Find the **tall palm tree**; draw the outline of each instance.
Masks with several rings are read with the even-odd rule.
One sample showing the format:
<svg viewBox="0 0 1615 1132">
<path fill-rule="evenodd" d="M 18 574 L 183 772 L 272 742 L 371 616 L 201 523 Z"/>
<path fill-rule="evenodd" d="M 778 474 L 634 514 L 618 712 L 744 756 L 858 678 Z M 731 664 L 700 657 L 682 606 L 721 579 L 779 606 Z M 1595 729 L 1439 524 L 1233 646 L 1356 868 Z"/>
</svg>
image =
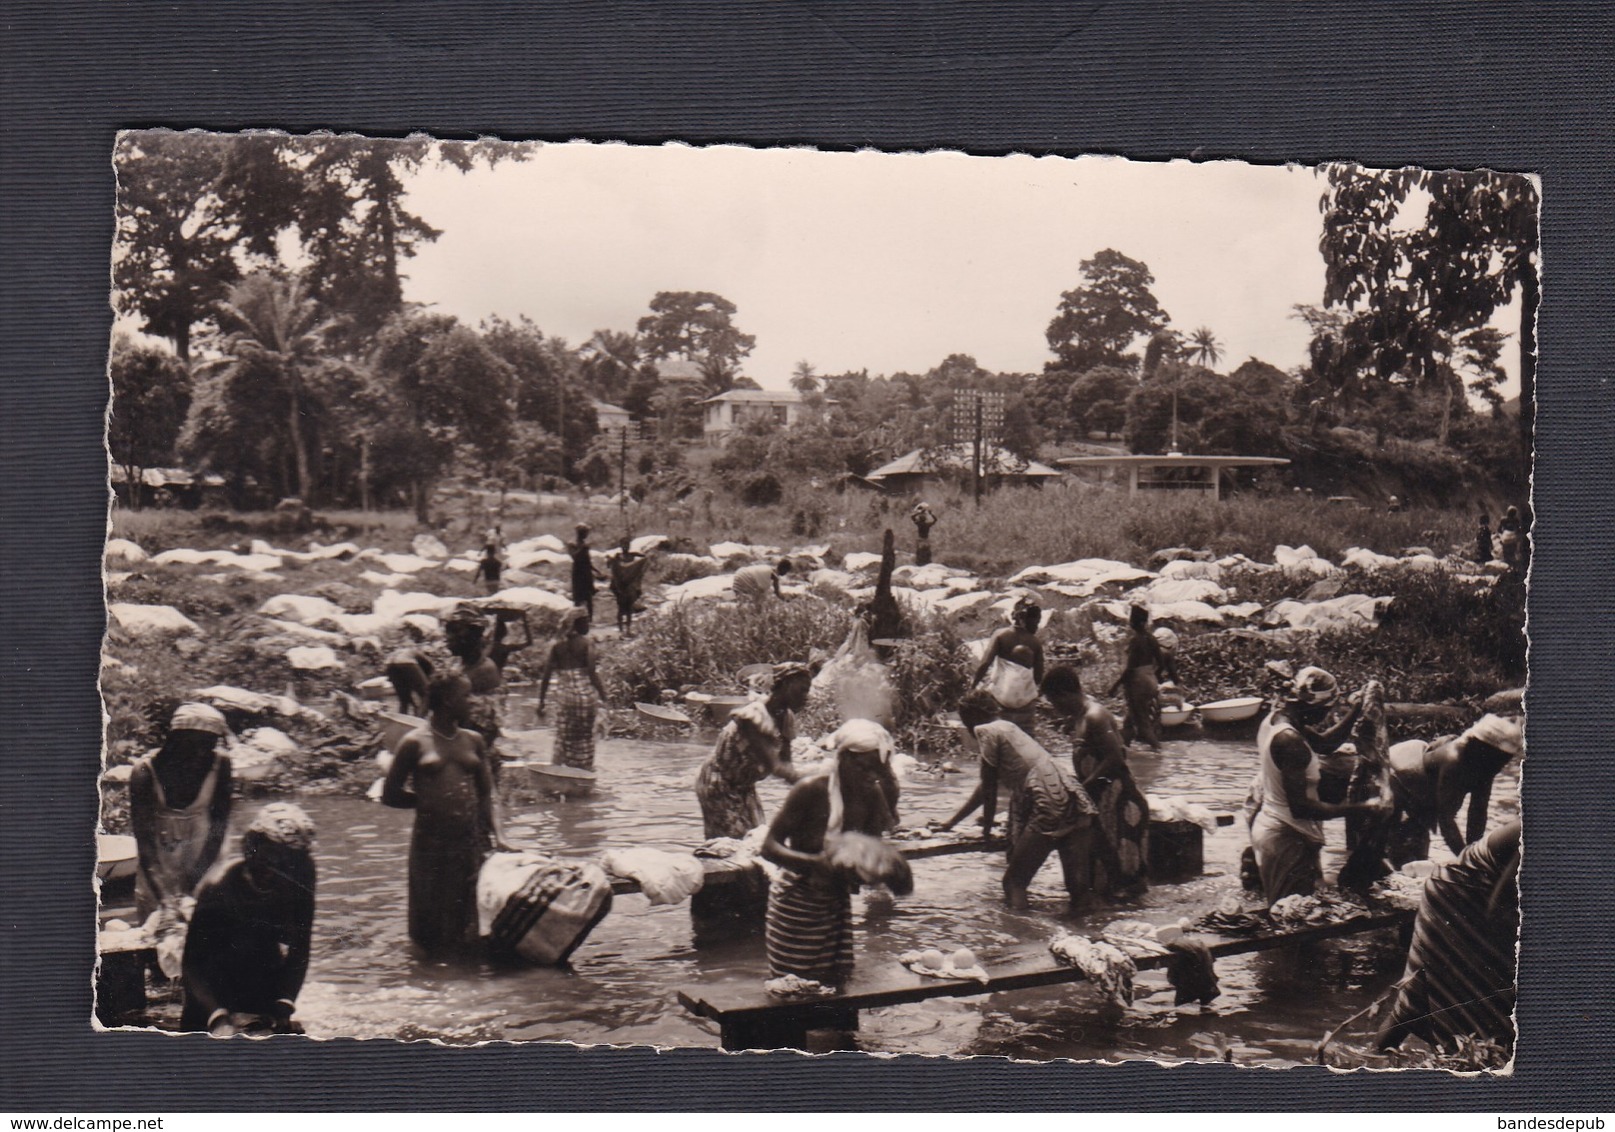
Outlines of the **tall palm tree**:
<svg viewBox="0 0 1615 1132">
<path fill-rule="evenodd" d="M 218 309 L 220 327 L 226 332 L 221 344 L 223 366 L 270 385 L 264 392 L 279 392 L 284 398 L 288 438 L 292 451 L 298 496 L 308 501 L 313 486 L 304 418 L 311 408 L 307 377 L 309 369 L 319 361 L 326 334 L 335 324 L 324 317 L 318 303 L 309 296 L 301 277 L 286 278 L 261 270 L 233 285 Z"/>
<path fill-rule="evenodd" d="M 1201 364 L 1211 368 L 1222 358 L 1222 347 L 1211 328 L 1202 325 L 1191 334 L 1189 356 Z"/>
<path fill-rule="evenodd" d="M 792 388 L 799 393 L 808 394 L 818 391 L 819 386 L 819 380 L 814 366 L 805 359 L 796 363 L 790 382 Z"/>
<path fill-rule="evenodd" d="M 597 331 L 579 350 L 583 363 L 583 375 L 597 394 L 614 402 L 624 394 L 632 382 L 641 360 L 640 342 L 634 334 L 606 329 Z"/>
</svg>

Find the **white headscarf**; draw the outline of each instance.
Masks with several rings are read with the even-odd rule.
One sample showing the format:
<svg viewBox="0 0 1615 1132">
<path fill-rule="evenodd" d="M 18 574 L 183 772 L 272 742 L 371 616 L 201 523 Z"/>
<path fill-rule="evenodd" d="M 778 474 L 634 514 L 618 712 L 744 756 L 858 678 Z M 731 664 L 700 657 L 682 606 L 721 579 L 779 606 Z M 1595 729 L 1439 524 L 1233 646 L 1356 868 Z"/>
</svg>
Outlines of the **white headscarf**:
<svg viewBox="0 0 1615 1132">
<path fill-rule="evenodd" d="M 846 722 L 824 742 L 834 751 L 828 775 L 829 816 L 826 829 L 826 836 L 841 834 L 844 820 L 844 804 L 840 776 L 840 757 L 843 752 L 876 752 L 883 764 L 888 764 L 895 745 L 890 733 L 881 725 L 869 719 L 854 719 Z"/>
</svg>

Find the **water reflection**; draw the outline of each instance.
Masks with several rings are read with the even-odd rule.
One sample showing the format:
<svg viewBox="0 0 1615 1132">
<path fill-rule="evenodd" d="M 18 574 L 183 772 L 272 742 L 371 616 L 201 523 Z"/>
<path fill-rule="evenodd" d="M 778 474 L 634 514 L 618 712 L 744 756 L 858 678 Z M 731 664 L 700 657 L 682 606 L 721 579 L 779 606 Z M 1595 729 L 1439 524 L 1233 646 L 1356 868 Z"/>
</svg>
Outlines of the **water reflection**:
<svg viewBox="0 0 1615 1132">
<path fill-rule="evenodd" d="M 407 850 L 411 815 L 356 798 L 314 796 L 298 799 L 318 823 L 319 898 L 312 968 L 298 1010 L 311 1034 L 441 1039 L 458 1042 L 497 1039 L 714 1046 L 715 1028 L 686 1014 L 674 1000 L 677 987 L 723 980 L 760 980 L 767 972 L 760 939 L 751 936 L 694 948 L 688 906 L 652 907 L 637 896 L 621 897 L 566 970 L 495 968 L 483 963 L 427 960 L 410 944 L 405 929 Z M 1125 1014 L 1109 1007 L 1085 984 L 865 1013 L 863 1048 L 893 1052 L 1002 1055 L 1023 1058 L 1219 1057 L 1230 1047 L 1239 1060 L 1287 1063 L 1310 1060 L 1312 1044 L 1334 1024 L 1371 1001 L 1400 973 L 1394 941 L 1373 938 L 1332 941 L 1298 952 L 1238 957 L 1218 962 L 1224 995 L 1211 1007 L 1174 1008 L 1163 973 L 1141 974 L 1136 1006 Z M 1153 888 L 1139 900 L 1095 912 L 1079 925 L 1061 917 L 1066 901 L 1052 860 L 1033 887 L 1031 913 L 1010 913 L 1001 903 L 1002 856 L 967 855 L 916 862 L 914 897 L 865 896 L 857 907 L 859 963 L 872 968 L 911 948 L 970 946 L 988 961 L 1075 927 L 1098 927 L 1125 914 L 1164 922 L 1202 910 L 1235 888 L 1244 832 L 1238 824 L 1205 837 L 1205 876 Z M 597 751 L 602 785 L 590 799 L 515 801 L 508 810 L 507 833 L 516 842 L 585 857 L 624 844 L 687 849 L 702 839 L 691 782 L 707 746 L 686 742 L 607 741 Z M 1250 743 L 1191 740 L 1135 756 L 1135 772 L 1145 790 L 1235 812 L 1249 784 L 1254 754 Z M 962 773 L 904 783 L 903 819 L 907 825 L 947 816 L 973 784 L 973 765 Z M 1517 779 L 1512 767 L 1493 791 L 1494 822 L 1517 813 Z M 770 812 L 783 799 L 785 785 L 771 780 L 760 791 Z M 1342 860 L 1339 823 L 1332 823 L 1326 868 Z"/>
</svg>

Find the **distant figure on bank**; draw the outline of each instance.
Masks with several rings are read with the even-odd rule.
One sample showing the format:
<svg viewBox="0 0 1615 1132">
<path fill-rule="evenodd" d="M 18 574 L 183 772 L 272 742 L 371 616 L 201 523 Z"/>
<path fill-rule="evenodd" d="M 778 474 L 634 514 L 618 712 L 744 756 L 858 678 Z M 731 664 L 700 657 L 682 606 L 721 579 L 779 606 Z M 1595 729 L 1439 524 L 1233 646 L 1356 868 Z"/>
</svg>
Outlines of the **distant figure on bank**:
<svg viewBox="0 0 1615 1132">
<path fill-rule="evenodd" d="M 309 963 L 317 875 L 311 853 L 315 826 L 299 806 L 273 802 L 262 809 L 240 839 L 241 855 L 208 876 L 198 887 L 184 947 L 181 976 L 184 995 L 180 1029 L 228 1036 L 238 1032 L 301 1033 L 293 1017 Z"/>
<path fill-rule="evenodd" d="M 731 586 L 738 601 L 759 606 L 771 596 L 784 600 L 785 596 L 780 589 L 780 579 L 790 574 L 793 566 L 789 558 L 782 558 L 773 566 L 759 564 L 743 567 L 734 574 Z"/>
<path fill-rule="evenodd" d="M 1511 568 L 1518 569 L 1523 565 L 1523 545 L 1524 535 L 1523 524 L 1517 508 L 1510 505 L 1498 525 L 1498 537 L 1502 558 Z"/>
<path fill-rule="evenodd" d="M 770 886 L 766 917 L 766 949 L 772 976 L 794 975 L 830 986 L 841 986 L 852 973 L 855 961 L 851 900 L 860 878 L 834 861 L 840 838 L 851 833 L 877 839 L 895 826 L 899 788 L 889 763 L 894 743 L 884 728 L 870 720 L 851 719 L 831 738 L 836 752 L 827 774 L 812 776 L 795 783 L 770 825 L 762 856 L 787 871 Z"/>
<path fill-rule="evenodd" d="M 1386 510 L 1387 514 L 1394 514 L 1401 513 L 1403 509 L 1403 504 L 1399 497 L 1393 494 L 1388 498 Z"/>
<path fill-rule="evenodd" d="M 429 951 L 453 950 L 477 942 L 476 891 L 477 876 L 489 847 L 506 848 L 494 802 L 489 749 L 479 734 L 468 727 L 470 694 L 464 676 L 443 673 L 432 679 L 428 694 L 430 712 L 426 725 L 409 733 L 400 743 L 383 785 L 382 802 L 388 806 L 417 811 L 410 845 L 408 873 L 408 929 L 410 938 Z"/>
<path fill-rule="evenodd" d="M 1174 660 L 1163 652 L 1160 643 L 1150 631 L 1148 608 L 1135 604 L 1128 615 L 1131 632 L 1122 672 L 1108 692 L 1113 696 L 1119 688 L 1124 692 L 1126 707 L 1122 736 L 1127 744 L 1138 738 L 1155 750 L 1160 750 L 1160 682 L 1162 677 L 1175 684 L 1177 677 Z"/>
<path fill-rule="evenodd" d="M 597 672 L 594 643 L 588 636 L 591 619 L 587 609 L 575 607 L 562 617 L 561 636 L 551 647 L 541 676 L 538 706 L 539 715 L 544 715 L 552 677 L 557 685 L 557 716 L 555 726 L 555 763 L 582 770 L 594 770 L 595 728 L 599 703 L 606 694 Z"/>
<path fill-rule="evenodd" d="M 570 582 L 573 605 L 585 609 L 592 619 L 594 613 L 593 600 L 597 580 L 605 580 L 594 565 L 588 540 L 591 530 L 587 524 L 578 524 L 575 528 L 575 541 L 566 545 L 566 549 L 572 560 Z"/>
<path fill-rule="evenodd" d="M 980 779 L 973 793 L 940 828 L 951 829 L 980 807 L 983 836 L 991 836 L 1000 785 L 1010 793 L 1006 825 L 1009 845 L 1002 884 L 1008 906 L 1019 911 L 1028 908 L 1028 887 L 1051 853 L 1058 853 L 1072 913 L 1081 912 L 1088 901 L 1091 886 L 1090 841 L 1096 808 L 1073 774 L 1034 739 L 1010 721 L 997 718 L 997 703 L 991 694 L 978 688 L 959 702 L 959 717 L 979 748 Z"/>
<path fill-rule="evenodd" d="M 422 716 L 426 713 L 426 696 L 429 680 L 435 668 L 423 649 L 406 647 L 396 650 L 388 656 L 385 667 L 385 674 L 393 688 L 398 701 L 399 713 Z"/>
<path fill-rule="evenodd" d="M 491 542 L 484 547 L 482 556 L 478 563 L 475 580 L 482 582 L 486 593 L 490 595 L 497 593 L 501 587 L 501 577 L 503 565 L 498 547 Z"/>
<path fill-rule="evenodd" d="M 1475 557 L 1476 561 L 1483 564 L 1492 561 L 1495 556 L 1494 544 L 1488 516 L 1482 512 L 1479 518 L 1479 523 L 1476 534 L 1476 544 Z"/>
<path fill-rule="evenodd" d="M 1269 905 L 1290 894 L 1312 895 L 1321 878 L 1321 849 L 1325 841 L 1322 821 L 1357 814 L 1380 816 L 1390 811 L 1390 800 L 1383 797 L 1360 803 L 1328 803 L 1319 798 L 1320 758 L 1305 738 L 1308 730 L 1316 733 L 1339 695 L 1336 677 L 1318 667 L 1305 667 L 1296 676 L 1287 698 L 1264 719 L 1258 731 L 1258 771 L 1252 794 L 1257 807 L 1250 823 L 1250 837 L 1264 895 Z"/>
<path fill-rule="evenodd" d="M 1150 819 L 1148 803 L 1132 777 L 1119 725 L 1108 709 L 1084 693 L 1076 667 L 1059 665 L 1050 669 L 1042 684 L 1042 695 L 1063 719 L 1072 743 L 1072 763 L 1078 781 L 1097 808 L 1097 827 L 1092 836 L 1092 862 L 1093 890 L 1109 896 L 1145 884 L 1148 871 L 1148 839 Z"/>
<path fill-rule="evenodd" d="M 1497 775 L 1515 758 L 1523 754 L 1523 732 L 1519 724 L 1488 713 L 1461 735 L 1432 741 L 1411 740 L 1391 746 L 1389 783 L 1398 818 L 1390 841 L 1390 863 L 1397 866 L 1428 857 L 1431 831 L 1438 828 L 1449 849 L 1455 854 L 1484 837 L 1492 786 Z M 1464 830 L 1460 830 L 1456 816 L 1468 798 L 1468 810 Z"/>
<path fill-rule="evenodd" d="M 775 666 L 772 686 L 766 700 L 749 702 L 733 711 L 719 735 L 714 750 L 698 772 L 695 789 L 703 816 L 704 836 L 708 839 L 722 837 L 741 838 L 763 823 L 765 815 L 755 787 L 766 777 L 775 776 L 794 784 L 801 776 L 792 763 L 791 747 L 796 735 L 795 715 L 805 707 L 812 689 L 812 671 L 804 664 L 788 663 Z"/>
<path fill-rule="evenodd" d="M 930 541 L 930 532 L 937 522 L 937 517 L 927 503 L 922 501 L 917 504 L 910 514 L 910 518 L 916 527 L 917 539 L 915 558 L 916 565 L 923 566 L 930 564 L 932 557 Z"/>
<path fill-rule="evenodd" d="M 1403 980 L 1378 1041 L 1381 1049 L 1396 1049 L 1408 1036 L 1417 1036 L 1439 1048 L 1455 1051 L 1460 1037 L 1491 1039 L 1511 1051 L 1515 1039 L 1516 959 L 1519 912 L 1517 877 L 1520 858 L 1521 824 L 1515 820 L 1465 848 L 1458 860 L 1437 870 L 1425 883 Z"/>
<path fill-rule="evenodd" d="M 644 580 L 649 561 L 648 555 L 632 551 L 629 538 L 625 535 L 620 545 L 619 552 L 610 562 L 610 589 L 617 608 L 617 627 L 624 637 L 632 637 L 633 616 L 642 599 Z"/>
<path fill-rule="evenodd" d="M 1035 707 L 1044 673 L 1045 653 L 1037 633 L 1042 617 L 1042 609 L 1031 598 L 1021 597 L 1012 609 L 1010 626 L 994 633 L 970 682 L 976 688 L 992 671 L 992 680 L 987 687 L 997 704 L 998 714 L 1031 735 L 1035 726 Z"/>
<path fill-rule="evenodd" d="M 232 801 L 231 760 L 216 747 L 229 731 L 223 714 L 206 704 L 188 703 L 175 708 L 163 746 L 134 764 L 129 782 L 130 821 L 137 848 L 137 913 L 142 921 L 163 906 L 190 895 L 216 861 L 225 840 Z"/>
</svg>

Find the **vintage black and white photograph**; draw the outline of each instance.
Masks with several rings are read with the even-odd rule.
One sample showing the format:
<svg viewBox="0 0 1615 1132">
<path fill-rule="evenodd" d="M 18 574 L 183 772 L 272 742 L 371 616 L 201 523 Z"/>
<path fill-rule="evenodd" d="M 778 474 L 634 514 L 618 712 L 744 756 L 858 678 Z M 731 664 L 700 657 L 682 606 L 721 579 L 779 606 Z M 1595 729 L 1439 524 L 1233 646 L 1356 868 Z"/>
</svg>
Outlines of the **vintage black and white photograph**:
<svg viewBox="0 0 1615 1132">
<path fill-rule="evenodd" d="M 1506 1072 L 1513 1061 L 1540 183 L 1524 172 L 1049 157 L 140 130 L 116 139 L 103 695 L 97 1024 L 216 1035 L 578 1044 Z"/>
</svg>

